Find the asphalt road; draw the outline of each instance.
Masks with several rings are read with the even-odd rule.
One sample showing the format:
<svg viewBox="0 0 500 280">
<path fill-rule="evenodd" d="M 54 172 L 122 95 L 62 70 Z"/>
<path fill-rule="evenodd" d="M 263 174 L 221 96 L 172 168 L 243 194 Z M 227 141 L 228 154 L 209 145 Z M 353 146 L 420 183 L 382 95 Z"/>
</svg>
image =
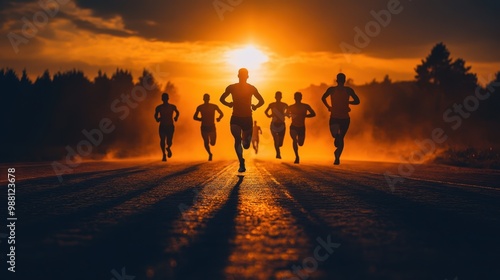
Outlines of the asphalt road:
<svg viewBox="0 0 500 280">
<path fill-rule="evenodd" d="M 383 174 L 387 171 L 397 174 L 399 165 L 387 163 L 345 162 L 341 166 L 319 163 L 294 164 L 272 160 L 248 159 L 246 174 L 237 173 L 237 163 L 233 161 L 195 162 L 93 162 L 80 165 L 60 183 L 47 164 L 15 164 L 16 170 L 16 273 L 6 272 L 7 239 L 2 235 L 0 246 L 3 279 L 83 279 L 87 280 L 194 279 L 448 279 L 500 279 L 500 171 L 418 165 L 412 175 L 391 188 Z M 7 209 L 6 166 L 2 164 L 1 191 Z M 2 223 L 7 223 L 2 209 Z M 2 226 L 1 234 L 8 231 Z"/>
</svg>

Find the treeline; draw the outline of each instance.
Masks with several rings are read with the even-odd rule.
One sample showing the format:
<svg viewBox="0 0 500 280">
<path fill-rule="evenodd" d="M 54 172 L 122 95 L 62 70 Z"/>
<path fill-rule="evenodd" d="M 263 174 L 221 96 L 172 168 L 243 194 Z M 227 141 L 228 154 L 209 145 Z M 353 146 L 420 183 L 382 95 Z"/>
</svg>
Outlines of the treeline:
<svg viewBox="0 0 500 280">
<path fill-rule="evenodd" d="M 0 161 L 35 161 L 60 159 L 68 154 L 67 145 L 77 150 L 79 142 L 86 140 L 81 131 L 86 130 L 90 133 L 99 126 L 102 121 L 108 121 L 115 132 L 107 134 L 102 138 L 95 136 L 95 141 L 99 140 L 97 145 L 93 145 L 89 155 L 96 157 L 112 152 L 118 155 L 133 155 L 137 147 L 148 144 L 150 139 L 144 137 L 140 132 L 144 125 L 151 122 L 155 104 L 159 102 L 162 90 L 151 72 L 145 70 L 135 83 L 130 71 L 119 69 L 110 76 L 100 71 L 94 79 L 90 80 L 82 71 L 76 70 L 55 73 L 52 77 L 48 70 L 31 82 L 25 70 L 19 76 L 13 69 L 2 69 L 0 73 L 0 115 L 0 128 L 2 132 L 2 143 L 0 147 Z M 172 83 L 168 83 L 165 89 L 175 97 L 176 91 Z M 84 155 L 89 152 L 89 146 L 81 146 Z"/>
<path fill-rule="evenodd" d="M 365 116 L 373 121 L 374 125 L 381 131 L 388 130 L 387 139 L 396 139 L 400 133 L 413 136 L 429 137 L 429 133 L 435 128 L 443 128 L 450 138 L 446 144 L 451 147 L 466 147 L 489 148 L 500 144 L 500 132 L 496 129 L 500 120 L 500 71 L 489 77 L 478 77 L 466 63 L 463 59 L 452 60 L 450 53 L 444 44 L 440 43 L 435 46 L 427 57 L 416 68 L 415 83 L 397 83 L 392 85 L 383 83 L 379 84 L 367 85 L 365 91 L 370 93 L 367 97 L 372 104 L 371 109 L 365 112 Z M 379 96 L 387 92 L 387 100 Z M 482 87 L 478 82 L 479 80 L 486 85 Z M 385 110 L 376 109 L 381 107 Z"/>
<path fill-rule="evenodd" d="M 145 70 L 136 81 L 129 71 L 118 69 L 110 76 L 101 72 L 91 80 L 82 71 L 74 70 L 52 74 L 46 71 L 32 82 L 25 71 L 19 74 L 11 69 L 2 69 L 0 73 L 0 126 L 1 132 L 0 161 L 35 161 L 60 159 L 68 154 L 67 147 L 77 148 L 84 137 L 83 130 L 87 130 L 91 135 L 92 129 L 99 128 L 103 120 L 109 120 L 114 132 L 108 134 L 92 149 L 91 156 L 98 157 L 111 152 L 118 156 L 141 156 L 142 148 L 151 144 L 151 136 L 140 132 L 155 130 L 157 124 L 151 120 L 154 108 L 160 101 L 161 92 L 168 91 L 174 104 L 178 96 L 175 87 L 169 82 L 162 90 L 153 74 Z M 450 53 L 443 43 L 436 45 L 415 69 L 416 75 L 414 81 L 392 82 L 388 76 L 382 81 L 376 81 L 363 85 L 351 85 L 361 98 L 362 104 L 358 107 L 353 107 L 352 115 L 356 117 L 348 135 L 352 138 L 371 135 L 375 145 L 384 146 L 388 149 L 400 142 L 429 138 L 434 129 L 439 128 L 444 130 L 448 139 L 442 146 L 454 150 L 468 150 L 467 155 L 491 155 L 490 151 L 500 148 L 500 72 L 493 77 L 484 77 L 481 81 L 463 59 L 452 59 Z M 314 108 L 322 107 L 320 97 L 330 85 L 323 84 L 302 90 L 306 94 L 317 97 L 310 99 Z M 327 110 L 315 110 L 319 113 L 318 120 L 328 120 Z M 325 127 L 317 125 L 307 129 L 313 131 L 323 131 Z M 473 152 L 477 149 L 484 152 Z M 484 85 L 480 86 L 478 80 Z"/>
<path fill-rule="evenodd" d="M 449 158 L 475 161 L 480 157 L 487 161 L 496 161 L 499 165 L 500 135 L 500 71 L 489 77 L 477 77 L 463 59 L 452 59 L 449 51 L 444 44 L 439 42 L 415 69 L 415 81 L 392 82 L 387 75 L 383 81 L 373 81 L 364 85 L 351 85 L 362 99 L 360 108 L 352 107 L 353 112 L 361 110 L 349 132 L 351 138 L 359 137 L 370 133 L 375 144 L 390 150 L 403 142 L 408 143 L 432 137 L 431 133 L 436 129 L 443 129 L 448 140 L 438 147 L 446 152 L 441 155 Z M 320 97 L 330 85 L 323 84 L 302 90 L 314 96 Z M 321 117 L 327 118 L 328 111 L 320 110 Z M 319 100 L 314 106 L 323 106 Z"/>
</svg>

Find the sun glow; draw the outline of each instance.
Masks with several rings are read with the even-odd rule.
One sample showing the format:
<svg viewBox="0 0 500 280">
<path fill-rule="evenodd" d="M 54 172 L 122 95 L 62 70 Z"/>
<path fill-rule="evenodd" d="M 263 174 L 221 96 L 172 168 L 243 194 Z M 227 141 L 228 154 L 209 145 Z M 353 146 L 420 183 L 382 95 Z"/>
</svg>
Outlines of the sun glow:
<svg viewBox="0 0 500 280">
<path fill-rule="evenodd" d="M 267 55 L 263 52 L 254 46 L 248 44 L 248 46 L 234 50 L 230 51 L 226 54 L 227 63 L 235 68 L 246 68 L 250 70 L 256 70 L 260 68 L 262 64 L 266 63 L 269 59 Z"/>
</svg>

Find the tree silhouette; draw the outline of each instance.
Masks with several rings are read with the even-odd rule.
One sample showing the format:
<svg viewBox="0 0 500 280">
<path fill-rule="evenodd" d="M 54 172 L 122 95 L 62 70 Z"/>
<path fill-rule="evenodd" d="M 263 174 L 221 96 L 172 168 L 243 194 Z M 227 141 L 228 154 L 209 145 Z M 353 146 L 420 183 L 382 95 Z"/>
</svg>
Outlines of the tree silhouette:
<svg viewBox="0 0 500 280">
<path fill-rule="evenodd" d="M 500 71 L 496 73 L 495 77 L 496 78 L 492 81 L 486 86 L 489 91 L 497 94 L 498 96 L 500 93 Z"/>
<path fill-rule="evenodd" d="M 438 43 L 431 51 L 431 53 L 423 60 L 421 64 L 416 67 L 416 76 L 417 84 L 423 88 L 427 88 L 431 85 L 435 86 L 439 86 L 447 82 L 447 76 L 449 72 L 451 65 L 450 53 L 447 48 L 443 43 Z"/>
<path fill-rule="evenodd" d="M 155 122 L 151 120 L 152 111 L 160 98 L 160 86 L 152 74 L 145 70 L 135 83 L 132 75 L 128 70 L 117 69 L 111 77 L 100 71 L 94 79 L 87 78 L 83 72 L 76 69 L 56 73 L 52 76 L 47 69 L 32 82 L 26 70 L 22 70 L 21 77 L 12 69 L 0 69 L 0 128 L 7 136 L 2 138 L 0 149 L 0 161 L 21 161 L 56 160 L 67 156 L 66 146 L 75 147 L 80 141 L 85 140 L 82 130 L 91 130 L 99 127 L 99 122 L 104 118 L 109 118 L 116 127 L 115 131 L 107 136 L 100 145 L 92 150 L 92 156 L 104 155 L 112 149 L 124 157 L 133 154 L 129 151 L 138 151 L 151 141 L 151 135 L 142 131 L 154 131 Z M 122 120 L 118 114 L 111 109 L 112 102 L 120 102 L 120 106 L 129 106 L 123 101 L 124 96 L 132 96 L 134 88 L 139 101 L 134 108 L 130 107 L 128 116 Z M 168 87 L 175 90 L 175 85 L 169 82 Z"/>
<path fill-rule="evenodd" d="M 165 85 L 164 89 L 164 93 L 165 92 L 169 93 L 170 99 L 173 101 L 171 102 L 176 102 L 179 100 L 180 96 L 179 96 L 177 87 L 172 83 L 170 81 Z"/>
<path fill-rule="evenodd" d="M 450 57 L 450 53 L 446 46 L 442 43 L 438 43 L 431 51 L 431 52 L 416 68 L 416 81 L 419 86 L 424 89 L 437 89 L 438 92 L 443 92 L 447 94 L 456 94 L 465 90 L 469 90 L 474 89 L 477 85 L 477 79 L 476 75 L 470 72 L 471 68 L 472 67 L 464 65 L 466 64 L 464 60 L 460 58 L 454 61 Z"/>
</svg>

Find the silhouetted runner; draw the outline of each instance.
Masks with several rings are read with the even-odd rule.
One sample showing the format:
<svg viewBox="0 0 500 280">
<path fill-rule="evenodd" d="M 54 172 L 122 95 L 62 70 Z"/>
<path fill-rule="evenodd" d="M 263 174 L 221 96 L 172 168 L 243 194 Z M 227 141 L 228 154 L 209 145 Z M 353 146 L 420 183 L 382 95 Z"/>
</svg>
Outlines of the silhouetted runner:
<svg viewBox="0 0 500 280">
<path fill-rule="evenodd" d="M 228 86 L 219 101 L 226 106 L 233 108 L 233 111 L 230 123 L 231 125 L 231 132 L 235 140 L 234 146 L 240 165 L 238 172 L 245 172 L 246 170 L 242 147 L 248 149 L 250 146 L 252 135 L 252 125 L 253 121 L 252 116 L 252 110 L 254 111 L 264 104 L 264 100 L 258 91 L 254 86 L 247 83 L 248 76 L 248 70 L 242 67 L 238 72 L 239 82 Z M 255 105 L 251 104 L 253 95 L 258 99 L 258 104 Z M 232 102 L 227 102 L 226 99 L 230 95 L 232 95 Z"/>
<path fill-rule="evenodd" d="M 345 86 L 346 76 L 342 73 L 337 74 L 337 86 L 328 88 L 322 97 L 322 101 L 331 113 L 329 124 L 331 134 L 335 141 L 334 142 L 336 149 L 334 153 L 335 157 L 334 165 L 339 165 L 342 152 L 344 148 L 344 138 L 348 130 L 350 123 L 350 118 L 349 113 L 351 110 L 349 105 L 356 105 L 360 104 L 360 100 L 352 88 Z M 331 105 L 329 105 L 327 99 L 329 96 L 330 98 Z M 353 100 L 350 100 L 351 96 Z"/>
<path fill-rule="evenodd" d="M 282 93 L 278 90 L 275 95 L 276 102 L 270 103 L 265 112 L 266 116 L 272 119 L 270 129 L 273 137 L 275 150 L 276 150 L 276 158 L 281 159 L 280 147 L 284 146 L 283 145 L 284 136 L 286 131 L 285 120 L 285 112 L 288 106 L 286 103 L 281 102 L 282 97 Z M 268 112 L 271 111 L 271 113 Z"/>
<path fill-rule="evenodd" d="M 204 104 L 198 106 L 194 115 L 194 120 L 201 122 L 201 134 L 204 142 L 204 146 L 206 150 L 209 155 L 208 161 L 212 161 L 213 154 L 211 153 L 210 146 L 214 146 L 216 143 L 216 137 L 215 114 L 216 110 L 219 114 L 219 116 L 216 120 L 220 122 L 224 115 L 223 113 L 217 105 L 209 103 L 210 99 L 210 94 L 204 94 L 203 98 Z M 201 117 L 198 116 L 201 114 Z"/>
<path fill-rule="evenodd" d="M 179 112 L 176 106 L 168 103 L 169 99 L 168 93 L 163 93 L 162 98 L 163 104 L 157 106 L 155 112 L 155 117 L 156 121 L 160 123 L 159 125 L 160 145 L 163 155 L 162 161 L 166 161 L 166 157 L 165 150 L 166 150 L 168 154 L 169 159 L 172 155 L 171 147 L 173 139 L 174 131 L 174 121 L 176 122 L 179 116 Z M 165 141 L 167 146 L 165 149 Z M 173 115 L 175 111 L 175 118 Z"/>
<path fill-rule="evenodd" d="M 295 103 L 291 105 L 287 108 L 287 115 L 291 117 L 292 121 L 290 127 L 290 135 L 293 141 L 293 147 L 295 154 L 296 158 L 294 163 L 298 164 L 300 161 L 298 151 L 298 146 L 303 146 L 305 139 L 305 118 L 311 118 L 316 116 L 316 114 L 312 108 L 308 104 L 302 103 L 302 93 L 296 92 L 294 95 Z"/>
<path fill-rule="evenodd" d="M 261 127 L 257 125 L 257 121 L 254 121 L 253 131 L 252 136 L 252 143 L 253 149 L 254 149 L 256 154 L 258 154 L 259 142 L 259 133 L 262 134 L 262 132 Z"/>
</svg>

